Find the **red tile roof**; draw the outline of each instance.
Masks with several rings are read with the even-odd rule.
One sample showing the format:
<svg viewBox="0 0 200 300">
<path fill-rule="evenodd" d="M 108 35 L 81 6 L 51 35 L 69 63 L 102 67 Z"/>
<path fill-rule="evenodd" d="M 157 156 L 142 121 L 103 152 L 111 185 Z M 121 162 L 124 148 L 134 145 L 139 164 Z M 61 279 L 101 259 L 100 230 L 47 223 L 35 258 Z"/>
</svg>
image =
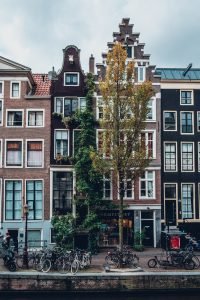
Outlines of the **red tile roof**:
<svg viewBox="0 0 200 300">
<path fill-rule="evenodd" d="M 41 96 L 43 96 L 50 95 L 50 90 L 51 82 L 48 77 L 48 74 L 33 74 L 33 77 L 36 84 L 35 92 L 34 95 Z"/>
</svg>

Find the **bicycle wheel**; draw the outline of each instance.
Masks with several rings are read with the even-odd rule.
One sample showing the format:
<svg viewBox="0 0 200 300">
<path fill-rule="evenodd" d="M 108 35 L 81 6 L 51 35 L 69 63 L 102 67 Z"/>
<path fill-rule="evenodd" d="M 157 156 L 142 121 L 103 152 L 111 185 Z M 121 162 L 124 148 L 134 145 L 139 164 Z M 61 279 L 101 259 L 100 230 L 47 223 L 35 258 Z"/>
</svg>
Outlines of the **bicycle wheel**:
<svg viewBox="0 0 200 300">
<path fill-rule="evenodd" d="M 200 262 L 198 256 L 194 255 L 193 254 L 192 259 L 195 264 L 195 269 L 198 269 L 200 266 Z"/>
<path fill-rule="evenodd" d="M 155 268 L 157 266 L 157 262 L 156 259 L 153 258 L 151 259 L 147 262 L 149 268 Z"/>
<path fill-rule="evenodd" d="M 109 255 L 105 257 L 105 262 L 111 267 L 118 268 L 120 264 L 119 258 L 116 256 L 111 256 Z"/>
<path fill-rule="evenodd" d="M 51 268 L 51 261 L 49 259 L 45 259 L 42 263 L 41 270 L 43 272 L 49 272 L 49 271 Z"/>
<path fill-rule="evenodd" d="M 8 265 L 8 267 L 9 271 L 14 272 L 16 271 L 16 266 L 15 262 L 10 262 Z"/>
<path fill-rule="evenodd" d="M 184 268 L 187 270 L 193 270 L 195 267 L 195 263 L 191 258 L 187 258 L 183 263 Z"/>
<path fill-rule="evenodd" d="M 79 267 L 79 262 L 75 260 L 71 263 L 71 272 L 74 276 L 78 271 Z"/>
</svg>

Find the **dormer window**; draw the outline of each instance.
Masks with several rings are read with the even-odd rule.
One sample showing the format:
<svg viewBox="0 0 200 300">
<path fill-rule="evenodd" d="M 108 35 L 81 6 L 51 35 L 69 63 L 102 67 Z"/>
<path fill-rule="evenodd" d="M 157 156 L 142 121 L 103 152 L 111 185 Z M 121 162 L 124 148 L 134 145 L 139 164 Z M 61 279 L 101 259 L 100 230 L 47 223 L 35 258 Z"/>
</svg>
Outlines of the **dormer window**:
<svg viewBox="0 0 200 300">
<path fill-rule="evenodd" d="M 75 72 L 70 72 L 72 73 L 65 73 L 64 76 L 64 85 L 67 86 L 79 86 L 79 73 Z"/>
</svg>

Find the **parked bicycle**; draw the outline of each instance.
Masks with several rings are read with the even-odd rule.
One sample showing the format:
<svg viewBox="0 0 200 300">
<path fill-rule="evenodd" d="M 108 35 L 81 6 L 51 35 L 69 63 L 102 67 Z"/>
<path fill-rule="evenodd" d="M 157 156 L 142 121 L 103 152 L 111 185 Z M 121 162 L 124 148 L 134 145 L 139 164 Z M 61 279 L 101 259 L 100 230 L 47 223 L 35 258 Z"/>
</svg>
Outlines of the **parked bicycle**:
<svg viewBox="0 0 200 300">
<path fill-rule="evenodd" d="M 132 268 L 136 268 L 138 267 L 139 257 L 135 254 L 129 248 L 125 247 L 124 247 L 121 252 L 118 248 L 116 248 L 112 251 L 109 251 L 106 256 L 105 259 L 106 264 L 107 264 L 111 267 L 118 268 L 122 266 L 124 267 L 124 266 Z"/>
</svg>

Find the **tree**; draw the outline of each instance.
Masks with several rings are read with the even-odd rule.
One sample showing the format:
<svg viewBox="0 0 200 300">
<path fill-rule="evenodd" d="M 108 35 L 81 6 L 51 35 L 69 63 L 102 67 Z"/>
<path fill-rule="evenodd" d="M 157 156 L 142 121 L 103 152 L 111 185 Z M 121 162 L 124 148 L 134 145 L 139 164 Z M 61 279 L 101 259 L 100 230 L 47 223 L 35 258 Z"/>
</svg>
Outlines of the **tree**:
<svg viewBox="0 0 200 300">
<path fill-rule="evenodd" d="M 119 209 L 119 245 L 121 250 L 123 246 L 123 227 L 124 193 L 126 189 L 124 178 L 128 176 L 133 181 L 141 175 L 149 164 L 151 157 L 151 151 L 146 148 L 144 139 L 142 132 L 145 128 L 145 122 L 148 111 L 148 101 L 153 94 L 153 90 L 151 82 L 145 82 L 138 85 L 134 85 L 135 70 L 133 61 L 127 63 L 126 59 L 127 57 L 126 50 L 121 43 L 115 43 L 112 50 L 107 54 L 107 65 L 105 79 L 100 80 L 99 87 L 103 100 L 103 116 L 100 123 L 103 130 L 102 137 L 102 146 L 98 151 L 98 157 L 94 155 L 94 164 L 104 172 L 110 169 L 119 181 L 119 186 L 118 190 L 120 202 Z M 106 169 L 105 166 L 105 156 L 110 157 L 106 161 Z"/>
</svg>

